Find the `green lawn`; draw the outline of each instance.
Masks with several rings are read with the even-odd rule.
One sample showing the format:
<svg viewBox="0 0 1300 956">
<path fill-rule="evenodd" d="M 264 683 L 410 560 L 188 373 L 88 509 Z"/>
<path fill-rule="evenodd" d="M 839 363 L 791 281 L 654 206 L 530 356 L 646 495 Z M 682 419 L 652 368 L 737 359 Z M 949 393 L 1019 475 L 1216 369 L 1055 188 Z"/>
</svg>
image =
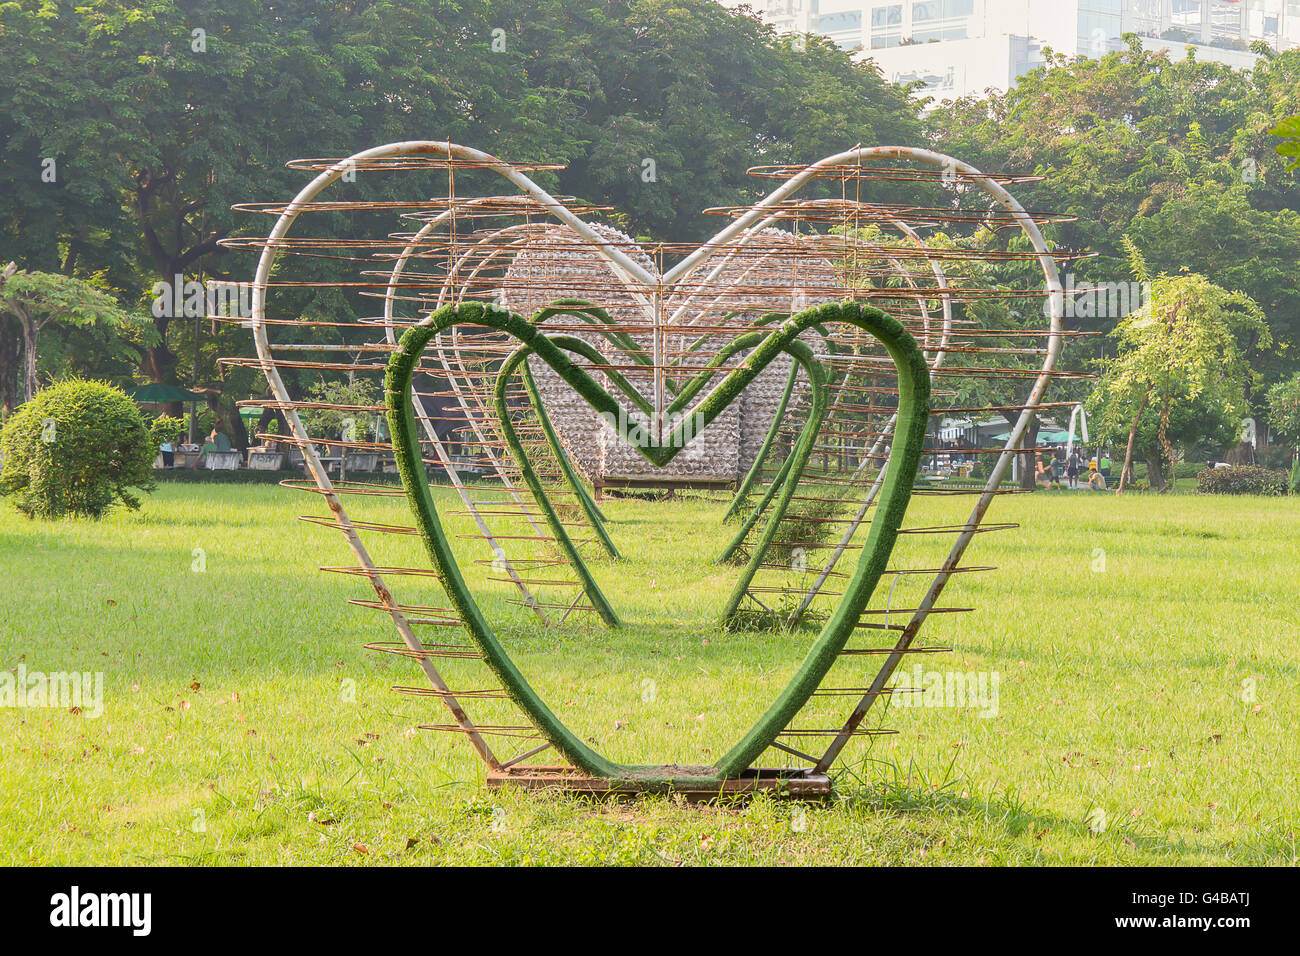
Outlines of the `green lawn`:
<svg viewBox="0 0 1300 956">
<path fill-rule="evenodd" d="M 351 563 L 338 532 L 294 520 L 317 498 L 269 486 L 163 485 L 138 514 L 117 513 L 100 523 L 33 524 L 0 504 L 0 556 L 6 579 L 0 615 L 0 667 L 104 672 L 102 717 L 60 709 L 0 708 L 0 864 L 870 863 L 1294 864 L 1300 827 L 1297 572 L 1300 561 L 1300 501 L 1050 493 L 1000 498 L 990 518 L 1021 523 L 1021 529 L 979 536 L 965 562 L 999 570 L 958 577 L 942 602 L 978 610 L 931 619 L 921 642 L 951 644 L 956 653 L 924 657 L 924 668 L 999 674 L 998 716 L 967 708 L 897 707 L 871 721 L 902 733 L 853 744 L 837 766 L 837 800 L 804 809 L 767 798 L 732 807 L 689 807 L 661 797 L 604 806 L 556 796 L 487 791 L 480 765 L 463 739 L 412 729 L 420 722 L 443 722 L 436 701 L 392 693 L 393 684 L 419 684 L 413 664 L 360 646 L 395 636 L 381 613 L 344 603 L 367 595 L 361 580 L 316 569 Z M 710 762 L 751 723 L 802 656 L 809 634 L 721 634 L 713 623 L 735 571 L 708 565 L 725 532 L 710 502 L 608 502 L 611 532 L 627 559 L 592 565 L 628 626 L 616 634 L 587 621 L 543 631 L 475 564 L 469 573 L 519 662 L 559 713 L 616 760 Z M 908 526 L 959 522 L 970 499 L 915 499 Z M 896 566 L 931 567 L 945 541 L 911 536 Z M 375 538 L 379 564 L 420 562 L 413 538 Z M 452 687 L 492 687 L 477 662 L 448 662 Z M 364 501 L 364 518 L 407 523 L 401 499 Z M 399 582 L 399 598 L 411 604 L 441 601 L 427 578 Z M 829 726 L 846 702 L 821 698 L 802 726 Z M 501 702 L 468 702 L 480 722 L 514 720 Z M 833 684 L 860 686 L 862 658 L 847 658 Z M 907 607 L 921 581 L 901 578 L 891 605 Z M 467 562 L 483 556 L 476 541 L 457 539 Z"/>
</svg>

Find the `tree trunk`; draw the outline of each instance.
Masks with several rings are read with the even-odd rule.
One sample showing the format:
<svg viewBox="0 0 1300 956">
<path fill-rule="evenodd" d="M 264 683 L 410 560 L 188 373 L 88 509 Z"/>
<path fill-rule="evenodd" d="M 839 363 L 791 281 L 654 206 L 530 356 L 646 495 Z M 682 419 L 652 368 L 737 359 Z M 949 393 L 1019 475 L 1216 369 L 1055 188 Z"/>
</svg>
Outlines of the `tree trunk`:
<svg viewBox="0 0 1300 956">
<path fill-rule="evenodd" d="M 221 430 L 225 432 L 230 440 L 232 448 L 239 450 L 241 453 L 246 452 L 249 445 L 248 433 L 245 425 L 236 408 L 232 405 L 228 406 L 217 400 L 209 399 L 209 406 L 214 412 L 221 426 Z"/>
<path fill-rule="evenodd" d="M 1172 491 L 1176 483 L 1177 478 L 1176 471 L 1177 462 L 1176 451 L 1168 439 L 1167 434 L 1171 411 L 1171 396 L 1165 395 L 1163 402 L 1158 433 L 1158 441 L 1169 463 L 1169 482 L 1162 483 L 1161 492 Z"/>
<path fill-rule="evenodd" d="M 1036 445 L 1039 428 L 1039 421 L 1034 417 L 1030 421 L 1020 444 L 1021 448 L 1032 449 L 1022 453 L 1019 480 L 1019 489 L 1030 492 L 1035 491 L 1037 487 L 1036 476 L 1036 460 L 1038 456 L 1037 451 L 1033 450 Z"/>
<path fill-rule="evenodd" d="M 1168 490 L 1168 485 L 1164 474 L 1162 454 L 1157 450 L 1155 454 L 1147 456 L 1148 472 L 1148 480 L 1152 489 L 1164 492 Z"/>
<path fill-rule="evenodd" d="M 37 376 L 37 349 L 40 329 L 36 322 L 25 316 L 20 316 L 20 321 L 24 346 L 21 376 L 24 401 L 30 401 L 39 389 L 39 382 Z"/>
<path fill-rule="evenodd" d="M 1037 453 L 1033 451 L 1025 451 L 1018 454 L 1015 460 L 1018 464 L 1019 470 L 1017 482 L 1020 489 L 1026 491 L 1036 491 L 1036 463 Z M 1030 422 L 1017 448 L 1033 448 L 1036 444 L 1040 424 L 1035 416 Z M 1002 416 L 1013 430 L 1020 413 L 1003 411 Z"/>
<path fill-rule="evenodd" d="M 159 344 L 148 348 L 142 358 L 140 370 L 151 382 L 165 382 L 176 384 L 174 377 L 179 358 L 168 348 L 165 339 Z M 155 319 L 155 327 L 161 335 L 165 337 L 168 324 L 165 319 Z"/>
<path fill-rule="evenodd" d="M 8 315 L 0 315 L 0 419 L 7 419 L 20 404 L 18 379 L 22 350 L 22 340 L 17 322 Z"/>
<path fill-rule="evenodd" d="M 1121 494 L 1125 489 L 1127 482 L 1132 478 L 1132 462 L 1136 432 L 1150 396 L 1150 386 L 1144 393 L 1143 397 L 1133 421 L 1127 441 L 1125 457 L 1118 486 L 1115 494 Z"/>
</svg>

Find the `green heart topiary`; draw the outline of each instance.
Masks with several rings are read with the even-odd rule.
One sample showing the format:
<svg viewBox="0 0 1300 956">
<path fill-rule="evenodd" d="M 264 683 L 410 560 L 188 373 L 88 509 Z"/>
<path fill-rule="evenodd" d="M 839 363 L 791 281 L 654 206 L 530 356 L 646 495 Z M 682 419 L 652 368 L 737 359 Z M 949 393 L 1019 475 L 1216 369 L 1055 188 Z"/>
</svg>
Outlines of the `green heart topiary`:
<svg viewBox="0 0 1300 956">
<path fill-rule="evenodd" d="M 929 411 L 929 371 L 920 347 L 899 322 L 874 308 L 850 301 L 806 309 L 773 328 L 743 333 L 680 390 L 675 404 L 681 408 L 713 379 L 724 356 L 751 349 L 747 358 L 695 406 L 689 418 L 707 428 L 779 354 L 787 354 L 805 366 L 817 396 L 822 374 L 797 336 L 809 328 L 839 321 L 876 337 L 891 355 L 898 373 L 898 418 L 877 512 L 855 571 L 842 596 L 795 675 L 764 714 L 719 761 L 708 767 L 629 766 L 611 762 L 586 745 L 543 701 L 509 657 L 468 588 L 443 529 L 424 472 L 411 396 L 413 374 L 425 347 L 435 335 L 460 323 L 492 328 L 512 336 L 520 345 L 498 372 L 497 412 L 507 436 L 511 434 L 504 404 L 504 383 L 523 360 L 535 355 L 565 381 L 598 413 L 619 416 L 621 403 L 565 354 L 580 349 L 564 336 L 548 336 L 536 324 L 496 306 L 470 302 L 441 308 L 404 334 L 388 364 L 385 399 L 397 463 L 411 508 L 441 582 L 473 641 L 514 702 L 529 716 L 544 738 L 577 767 L 596 777 L 635 782 L 638 786 L 709 785 L 741 775 L 774 740 L 810 698 L 849 639 L 886 566 L 907 506 L 921 454 Z M 792 480 L 786 482 L 728 608 L 734 610 L 780 521 L 811 453 L 825 408 L 824 399 L 814 398 L 813 411 L 790 460 Z M 525 479 L 599 609 L 603 598 L 557 518 L 516 437 L 512 445 Z M 664 466 L 685 446 L 679 433 L 686 423 L 660 441 L 634 423 L 626 438 L 652 464 Z M 633 388 L 611 377 L 625 397 L 636 404 L 640 399 Z M 606 601 L 602 614 L 617 619 Z"/>
</svg>

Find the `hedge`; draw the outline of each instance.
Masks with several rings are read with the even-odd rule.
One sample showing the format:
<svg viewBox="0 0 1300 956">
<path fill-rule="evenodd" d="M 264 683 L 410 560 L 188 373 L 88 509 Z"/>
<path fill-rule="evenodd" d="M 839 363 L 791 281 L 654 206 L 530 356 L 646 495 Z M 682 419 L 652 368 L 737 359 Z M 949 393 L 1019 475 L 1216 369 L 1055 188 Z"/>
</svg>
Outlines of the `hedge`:
<svg viewBox="0 0 1300 956">
<path fill-rule="evenodd" d="M 1286 472 L 1252 466 L 1232 466 L 1225 468 L 1204 469 L 1196 475 L 1198 492 L 1204 494 L 1228 494 L 1278 496 L 1286 493 L 1287 479 Z"/>
</svg>

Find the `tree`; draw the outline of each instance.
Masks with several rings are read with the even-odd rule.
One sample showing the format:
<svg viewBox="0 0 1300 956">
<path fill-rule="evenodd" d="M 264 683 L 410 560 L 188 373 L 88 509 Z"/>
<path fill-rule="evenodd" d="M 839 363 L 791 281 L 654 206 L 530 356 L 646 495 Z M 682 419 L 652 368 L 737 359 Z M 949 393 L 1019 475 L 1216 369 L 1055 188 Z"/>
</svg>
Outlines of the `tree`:
<svg viewBox="0 0 1300 956">
<path fill-rule="evenodd" d="M 920 122 L 907 93 L 823 39 L 810 38 L 803 48 L 756 20 L 707 0 L 288 0 L 269 5 L 248 0 L 195 4 L 186 0 L 17 0 L 0 5 L 0 62 L 13 65 L 0 89 L 0 135 L 7 157 L 0 169 L 0 254 L 26 267 L 88 279 L 141 308 L 159 281 L 249 278 L 256 251 L 225 248 L 222 239 L 266 233 L 266 218 L 231 206 L 252 201 L 285 199 L 299 189 L 309 174 L 283 167 L 292 158 L 346 155 L 381 143 L 419 138 L 459 141 L 520 162 L 568 165 L 562 172 L 540 169 L 533 176 L 546 189 L 617 207 L 631 231 L 677 240 L 695 239 L 720 225 L 703 207 L 748 202 L 771 183 L 744 174 L 755 163 L 809 161 L 860 141 L 921 144 Z M 220 369 L 215 358 L 249 351 L 248 333 L 235 325 L 208 326 L 162 311 L 151 320 L 157 335 L 141 350 L 138 372 L 146 379 L 205 388 L 215 411 L 238 438 L 233 402 L 260 388 L 255 370 Z M 276 295 L 284 314 L 325 318 L 365 314 L 373 304 L 354 292 L 309 287 L 342 280 L 353 263 L 301 255 L 294 264 L 303 287 Z M 446 194 L 446 174 L 363 171 L 336 190 L 338 198 L 387 200 Z M 314 214 L 314 233 L 327 238 L 356 232 L 356 215 Z M 456 178 L 462 192 L 502 188 L 498 176 L 464 170 Z M 298 395 L 310 385 L 310 376 L 286 369 L 287 386 Z M 338 330 L 324 327 L 304 334 L 319 342 L 344 342 Z"/>
<path fill-rule="evenodd" d="M 886 82 L 872 63 L 855 63 L 848 54 L 821 37 L 784 38 L 752 16 L 737 13 L 709 0 L 636 0 L 611 4 L 577 0 L 513 0 L 493 5 L 505 18 L 508 49 L 512 51 L 518 34 L 518 57 L 532 89 L 563 92 L 572 114 L 556 151 L 569 165 L 556 178 L 562 192 L 616 206 L 631 234 L 680 241 L 704 238 L 719 229 L 718 217 L 704 214 L 705 208 L 750 202 L 774 184 L 745 175 L 753 165 L 812 161 L 859 143 L 922 144 L 916 107 L 904 89 Z"/>
<path fill-rule="evenodd" d="M 1292 209 L 1273 211 L 1253 207 L 1246 184 L 1192 183 L 1164 203 L 1156 213 L 1133 220 L 1131 238 L 1145 252 L 1152 269 L 1176 274 L 1187 263 L 1195 263 L 1195 270 L 1222 287 L 1243 293 L 1258 303 L 1268 320 L 1271 342 L 1245 342 L 1252 366 L 1272 380 L 1294 367 L 1300 347 L 1300 277 L 1294 264 L 1300 261 L 1300 214 Z"/>
<path fill-rule="evenodd" d="M 1271 133 L 1284 138 L 1284 142 L 1278 144 L 1277 151 L 1279 155 L 1293 159 L 1293 163 L 1288 167 L 1290 171 L 1300 170 L 1300 116 L 1293 116 L 1281 122 Z"/>
<path fill-rule="evenodd" d="M 386 0 L 382 2 L 287 0 L 272 7 L 246 0 L 196 6 L 181 0 L 92 0 L 80 5 L 27 1 L 0 5 L 0 61 L 13 65 L 0 92 L 0 129 L 8 151 L 0 194 L 0 245 L 29 267 L 84 275 L 107 268 L 106 284 L 141 302 L 157 281 L 228 276 L 224 262 L 251 273 L 251 257 L 227 254 L 218 244 L 229 235 L 263 226 L 234 203 L 293 194 L 304 174 L 283 168 L 286 160 L 328 154 L 343 156 L 378 143 L 421 136 L 453 138 L 492 148 L 514 145 L 515 155 L 547 161 L 547 130 L 563 130 L 563 97 L 521 89 L 519 56 L 490 56 L 493 5 L 482 0 Z M 170 344 L 176 315 L 155 315 L 157 338 L 142 357 L 141 371 L 150 380 L 179 382 L 182 358 Z M 361 177 L 356 190 L 374 199 L 427 192 L 413 177 Z"/>
<path fill-rule="evenodd" d="M 1071 264 L 1078 287 L 1122 281 L 1128 274 L 1124 235 L 1137 239 L 1154 271 L 1175 274 L 1188 266 L 1218 286 L 1252 296 L 1265 311 L 1277 348 L 1266 354 L 1256 342 L 1249 355 L 1268 383 L 1290 373 L 1300 364 L 1300 275 L 1294 267 L 1300 245 L 1300 179 L 1286 172 L 1286 160 L 1275 151 L 1277 118 L 1300 111 L 1300 50 L 1262 57 L 1248 70 L 1188 57 L 1174 62 L 1167 54 L 1144 49 L 1139 38 L 1129 36 L 1127 49 L 1089 60 L 1055 55 L 1007 92 L 941 106 L 928 115 L 930 134 L 941 148 L 990 171 L 1043 176 L 1043 182 L 1018 185 L 1014 190 L 1027 208 L 1074 219 L 1049 223 L 1045 231 L 1056 248 L 1092 254 Z M 1069 367 L 1095 356 L 1096 337 L 1067 341 L 1063 361 Z M 1107 315 L 1075 321 L 1078 331 L 1110 333 L 1120 316 Z M 1264 394 L 1258 389 L 1251 398 L 1260 405 Z"/>
<path fill-rule="evenodd" d="M 1269 416 L 1270 423 L 1275 431 L 1290 438 L 1298 456 L 1300 456 L 1300 373 L 1296 373 L 1289 380 L 1275 384 L 1268 392 Z"/>
<path fill-rule="evenodd" d="M 346 479 L 348 445 L 362 440 L 377 428 L 382 400 L 377 385 L 367 380 L 341 381 L 328 381 L 320 380 L 309 389 L 308 399 L 325 407 L 301 409 L 300 416 L 310 437 L 329 441 L 340 440 L 340 479 Z"/>
<path fill-rule="evenodd" d="M 78 327 L 99 326 L 124 329 L 133 325 L 132 321 L 113 298 L 86 282 L 60 275 L 40 272 L 19 272 L 8 268 L 0 283 L 0 311 L 15 320 L 21 333 L 21 362 L 16 368 L 3 364 L 4 359 L 13 357 L 0 354 L 0 387 L 4 388 L 5 412 L 10 413 L 17 401 L 13 391 L 20 393 L 22 401 L 30 401 L 39 388 L 37 369 L 38 348 L 41 332 L 50 324 L 56 322 Z M 12 388 L 16 372 L 18 388 Z"/>
<path fill-rule="evenodd" d="M 1195 274 L 1150 276 L 1145 261 L 1127 238 L 1134 276 L 1150 285 L 1150 302 L 1122 319 L 1114 334 L 1120 352 L 1107 366 L 1088 404 L 1100 441 L 1109 443 L 1126 434 L 1126 449 L 1117 492 L 1122 493 L 1132 476 L 1132 463 L 1140 432 L 1151 427 L 1151 415 L 1155 416 L 1152 486 L 1164 491 L 1175 484 L 1176 441 L 1186 444 L 1235 438 L 1249 406 L 1246 399 L 1253 375 L 1243 356 L 1242 337 L 1250 336 L 1265 346 L 1269 341 L 1268 328 L 1258 304 L 1243 294 L 1226 290 Z M 1168 485 L 1159 472 L 1162 459 L 1170 465 Z"/>
</svg>

